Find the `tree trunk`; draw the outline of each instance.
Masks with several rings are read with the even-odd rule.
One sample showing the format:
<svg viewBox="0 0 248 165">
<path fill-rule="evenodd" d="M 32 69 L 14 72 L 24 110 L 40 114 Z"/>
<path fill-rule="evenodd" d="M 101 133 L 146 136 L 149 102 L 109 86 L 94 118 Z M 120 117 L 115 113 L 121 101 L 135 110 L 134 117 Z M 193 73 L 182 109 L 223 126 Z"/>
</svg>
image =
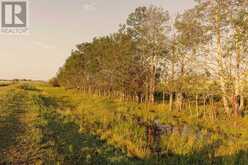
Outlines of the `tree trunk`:
<svg viewBox="0 0 248 165">
<path fill-rule="evenodd" d="M 240 49 L 240 44 L 238 38 L 235 42 L 236 48 L 236 66 L 235 83 L 235 92 L 233 100 L 233 109 L 235 116 L 238 116 L 240 113 L 240 86 L 241 86 L 240 81 L 240 52 L 241 54 Z M 238 27 L 236 30 L 237 35 L 241 34 L 240 33 Z"/>
<path fill-rule="evenodd" d="M 169 104 L 169 110 L 172 111 L 173 109 L 173 93 L 170 93 Z"/>
<path fill-rule="evenodd" d="M 162 100 L 163 105 L 165 105 L 165 91 L 163 89 L 163 93 Z"/>
<path fill-rule="evenodd" d="M 242 113 L 244 108 L 244 96 L 242 94 L 240 97 L 240 103 L 239 107 L 240 113 Z"/>
<path fill-rule="evenodd" d="M 169 108 L 171 112 L 173 109 L 173 98 L 174 84 L 175 67 L 175 58 L 174 60 L 175 56 L 175 48 L 173 45 L 172 52 L 171 67 L 171 80 L 172 88 L 170 93 L 169 104 Z M 174 35 L 174 41 L 175 39 L 175 33 Z"/>
<path fill-rule="evenodd" d="M 198 102 L 198 93 L 195 98 L 196 108 L 197 114 L 197 118 L 199 115 Z"/>
<path fill-rule="evenodd" d="M 145 85 L 145 102 L 148 103 L 149 101 L 149 84 L 147 82 Z"/>
<path fill-rule="evenodd" d="M 142 103 L 142 93 L 141 92 L 137 92 L 138 103 Z"/>
<path fill-rule="evenodd" d="M 223 94 L 222 98 L 223 102 L 224 108 L 225 113 L 228 114 L 230 113 L 230 111 L 227 99 L 225 90 L 222 88 Z"/>
<path fill-rule="evenodd" d="M 182 108 L 183 97 L 181 92 L 177 94 L 177 108 L 179 112 L 180 110 L 181 112 Z"/>
<path fill-rule="evenodd" d="M 154 103 L 154 99 L 155 87 L 156 71 L 155 65 L 152 65 L 151 68 L 150 75 L 151 73 L 150 77 L 149 90 L 149 103 L 153 104 Z"/>
<path fill-rule="evenodd" d="M 204 106 L 204 119 L 206 116 L 206 102 L 207 96 L 204 96 L 204 102 L 203 100 L 204 104 L 203 102 Z"/>
<path fill-rule="evenodd" d="M 239 109 L 238 102 L 238 98 L 235 94 L 232 98 L 233 110 L 234 115 L 237 116 L 239 115 L 239 112 L 238 107 Z"/>
<path fill-rule="evenodd" d="M 218 13 L 216 15 L 216 24 L 217 40 L 216 44 L 217 46 L 217 62 L 219 66 L 219 70 L 220 82 L 221 88 L 223 95 L 222 93 L 222 97 L 225 113 L 229 113 L 230 112 L 227 98 L 226 85 L 224 77 L 225 75 L 225 71 L 223 61 L 222 47 L 221 40 L 221 24 L 220 11 L 218 11 Z"/>
</svg>

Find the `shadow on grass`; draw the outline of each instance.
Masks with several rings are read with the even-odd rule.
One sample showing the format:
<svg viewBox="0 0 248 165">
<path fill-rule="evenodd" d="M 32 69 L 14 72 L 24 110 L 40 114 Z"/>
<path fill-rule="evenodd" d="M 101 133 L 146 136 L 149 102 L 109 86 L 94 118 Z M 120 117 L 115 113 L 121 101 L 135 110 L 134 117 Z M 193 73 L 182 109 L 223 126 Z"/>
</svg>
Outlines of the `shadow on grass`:
<svg viewBox="0 0 248 165">
<path fill-rule="evenodd" d="M 241 151 L 235 155 L 222 157 L 214 157 L 214 149 L 218 147 L 218 142 L 210 145 L 205 146 L 201 151 L 196 151 L 190 154 L 184 155 L 179 155 L 171 153 L 168 153 L 161 156 L 142 160 L 129 157 L 119 149 L 109 145 L 104 141 L 93 135 L 89 134 L 84 134 L 79 132 L 79 127 L 74 123 L 69 121 L 65 121 L 65 119 L 58 119 L 57 114 L 55 113 L 52 115 L 47 116 L 48 125 L 45 129 L 46 134 L 45 135 L 47 143 L 50 140 L 50 144 L 54 144 L 53 149 L 55 154 L 52 160 L 55 160 L 64 164 L 81 164 L 88 165 L 86 164 L 99 165 L 151 165 L 155 164 L 168 165 L 218 165 L 226 164 L 229 165 L 246 165 L 248 161 L 248 153 L 244 151 Z"/>
<path fill-rule="evenodd" d="M 11 147 L 15 146 L 18 142 L 18 138 L 25 130 L 24 124 L 20 121 L 20 117 L 24 112 L 23 95 L 19 93 L 15 93 L 14 91 L 8 94 L 5 98 L 1 104 L 1 107 L 0 112 L 2 116 L 1 118 L 0 116 L 0 164 L 4 162 L 4 161 L 8 161 L 6 155 L 8 151 L 7 150 Z"/>
<path fill-rule="evenodd" d="M 19 133 L 23 132 L 22 129 L 22 124 L 18 119 L 17 115 L 15 113 L 11 113 L 9 114 L 3 119 L 5 120 L 1 120 L 0 123 L 0 153 L 8 147 L 16 143 L 16 138 Z"/>
<path fill-rule="evenodd" d="M 46 146 L 43 153 L 45 153 L 41 158 L 45 164 L 54 164 L 58 163 L 67 164 L 97 164 L 102 165 L 117 164 L 127 164 L 123 162 L 131 163 L 125 153 L 122 153 L 121 150 L 107 144 L 106 142 L 91 134 L 85 133 L 80 132 L 80 128 L 78 124 L 67 116 L 64 116 L 56 111 L 56 108 L 60 108 L 63 104 L 64 108 L 72 106 L 68 101 L 67 98 L 58 98 L 42 95 L 35 95 L 34 98 L 35 102 L 39 107 L 40 119 L 37 123 L 37 127 L 42 131 L 43 138 L 42 139 L 42 146 Z"/>
<path fill-rule="evenodd" d="M 32 98 L 36 106 L 40 107 L 42 109 L 51 109 L 53 110 L 59 108 L 63 109 L 66 108 L 71 108 L 71 109 L 75 107 L 70 101 L 68 97 L 56 97 L 48 96 L 40 94 L 36 95 L 34 95 L 33 98 Z"/>
<path fill-rule="evenodd" d="M 215 143 L 204 147 L 202 150 L 193 152 L 191 154 L 181 155 L 170 153 L 161 157 L 157 163 L 157 164 L 166 165 L 247 165 L 248 159 L 248 151 L 240 151 L 233 155 L 216 157 L 214 155 L 214 148 L 212 147 L 216 147 L 216 143 Z"/>
<path fill-rule="evenodd" d="M 54 164 L 58 163 L 72 165 L 76 164 L 91 165 L 137 165 L 154 165 L 158 164 L 165 165 L 211 165 L 220 165 L 224 164 L 231 165 L 245 165 L 248 161 L 248 155 L 247 151 L 241 151 L 231 156 L 215 157 L 214 149 L 218 148 L 221 144 L 221 142 L 217 140 L 214 144 L 206 145 L 201 151 L 195 151 L 189 154 L 183 155 L 178 155 L 171 152 L 160 156 L 142 160 L 128 157 L 126 153 L 124 153 L 119 149 L 107 144 L 106 142 L 91 134 L 81 133 L 79 125 L 67 117 L 62 115 L 55 110 L 62 105 L 64 100 L 47 96 L 39 96 L 38 100 L 41 107 L 47 107 L 40 111 L 41 117 L 39 126 L 42 131 L 43 136 L 42 143 L 47 146 L 45 149 L 46 154 L 43 155 L 42 160 L 45 164 Z M 66 107 L 71 104 L 65 104 Z"/>
<path fill-rule="evenodd" d="M 44 163 L 52 163 L 59 162 L 63 164 L 107 164 L 114 164 L 114 160 L 122 159 L 125 158 L 125 154 L 124 154 L 119 150 L 114 148 L 98 138 L 96 136 L 88 134 L 80 133 L 80 129 L 78 125 L 73 122 L 68 120 L 57 113 L 49 111 L 51 112 L 44 113 L 42 120 L 46 121 L 47 125 L 42 127 L 42 131 L 44 136 L 43 138 L 43 142 L 49 145 L 50 150 L 52 150 L 53 155 L 47 155 L 44 159 Z"/>
</svg>

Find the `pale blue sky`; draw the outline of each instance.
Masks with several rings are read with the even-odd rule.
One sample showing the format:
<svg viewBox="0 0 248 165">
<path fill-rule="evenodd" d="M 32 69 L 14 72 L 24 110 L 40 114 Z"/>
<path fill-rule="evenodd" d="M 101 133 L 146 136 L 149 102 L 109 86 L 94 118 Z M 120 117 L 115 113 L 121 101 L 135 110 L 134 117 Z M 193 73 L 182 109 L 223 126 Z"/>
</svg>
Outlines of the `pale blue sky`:
<svg viewBox="0 0 248 165">
<path fill-rule="evenodd" d="M 105 35 L 116 31 L 120 23 L 124 23 L 129 13 L 139 6 L 152 4 L 163 7 L 173 15 L 184 10 L 192 7 L 194 3 L 193 0 L 30 0 L 31 32 L 28 36 L 6 36 L 0 35 L 0 79 L 27 78 L 32 79 L 47 80 L 56 74 L 59 67 L 63 65 L 65 59 L 69 56 L 71 51 L 76 44 L 86 41 L 90 41 L 93 37 L 98 36 Z"/>
</svg>

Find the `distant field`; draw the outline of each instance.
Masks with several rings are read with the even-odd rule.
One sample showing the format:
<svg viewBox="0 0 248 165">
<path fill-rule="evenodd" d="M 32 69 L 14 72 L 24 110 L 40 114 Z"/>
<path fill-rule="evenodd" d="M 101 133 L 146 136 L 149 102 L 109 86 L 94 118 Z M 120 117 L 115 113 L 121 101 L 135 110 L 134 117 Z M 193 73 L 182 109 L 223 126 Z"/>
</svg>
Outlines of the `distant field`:
<svg viewBox="0 0 248 165">
<path fill-rule="evenodd" d="M 235 121 L 217 120 L 198 118 L 188 112 L 169 112 L 166 105 L 158 105 L 150 106 L 148 110 L 146 105 L 132 103 L 122 102 L 103 97 L 91 96 L 72 90 L 67 91 L 62 88 L 55 88 L 43 83 L 23 83 L 7 86 L 0 91 L 0 164 L 93 164 L 123 164 L 127 165 L 132 164 L 170 164 L 246 164 L 248 160 L 248 155 L 246 151 L 248 147 L 248 118 L 236 119 Z M 167 131 L 159 136 L 153 135 L 149 136 L 147 132 L 149 127 L 154 127 L 156 122 L 167 127 Z"/>
<path fill-rule="evenodd" d="M 0 84 L 1 83 L 9 82 L 9 81 L 0 80 Z"/>
<path fill-rule="evenodd" d="M 44 83 L 43 81 L 38 81 L 24 80 L 0 80 L 0 87 L 3 86 L 1 87 L 15 84 L 31 83 L 29 82 L 37 84 Z"/>
<path fill-rule="evenodd" d="M 0 80 L 0 88 L 2 86 L 6 86 L 12 83 L 12 81 L 6 81 Z"/>
</svg>

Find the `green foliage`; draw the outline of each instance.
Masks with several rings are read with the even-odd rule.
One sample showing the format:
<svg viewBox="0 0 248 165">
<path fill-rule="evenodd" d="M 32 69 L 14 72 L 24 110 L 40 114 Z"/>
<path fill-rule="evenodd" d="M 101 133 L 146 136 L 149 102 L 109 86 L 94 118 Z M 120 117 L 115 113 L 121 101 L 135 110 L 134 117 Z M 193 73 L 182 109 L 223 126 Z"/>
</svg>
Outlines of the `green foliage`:
<svg viewBox="0 0 248 165">
<path fill-rule="evenodd" d="M 82 164 L 155 164 L 200 164 L 236 164 L 245 164 L 247 155 L 246 151 L 248 134 L 246 130 L 248 121 L 245 117 L 231 122 L 221 118 L 218 120 L 211 119 L 206 116 L 198 117 L 185 112 L 170 112 L 167 105 L 153 105 L 148 108 L 142 104 L 122 102 L 104 97 L 86 95 L 72 90 L 66 91 L 62 88 L 54 88 L 44 84 L 35 84 L 31 84 L 36 90 L 32 90 L 20 89 L 20 85 L 16 85 L 10 86 L 0 92 L 0 134 L 2 138 L 0 140 L 0 163 L 18 164 L 18 162 L 22 162 L 32 164 Z M 158 144 L 161 149 L 161 153 L 159 157 L 147 147 L 147 143 L 146 126 L 141 123 L 151 123 L 156 120 L 159 120 L 161 124 L 170 125 L 173 129 L 172 133 L 162 135 Z M 192 110 L 192 114 L 196 114 L 196 110 Z M 207 112 L 212 112 L 208 107 Z M 200 113 L 203 113 L 201 106 Z"/>
<path fill-rule="evenodd" d="M 170 109 L 192 109 L 184 106 L 188 102 L 195 102 L 197 108 L 200 101 L 207 105 L 212 99 L 215 105 L 220 103 L 214 99 L 222 97 L 225 113 L 233 113 L 237 115 L 244 113 L 247 108 L 245 104 L 248 98 L 246 93 L 247 75 L 248 71 L 247 66 L 248 39 L 247 32 L 247 5 L 246 1 L 232 0 L 218 1 L 220 0 L 207 0 L 203 1 L 197 1 L 195 6 L 177 15 L 175 19 L 171 20 L 168 12 L 162 8 L 151 5 L 138 7 L 129 14 L 125 24 L 121 26 L 118 32 L 106 36 L 94 38 L 92 42 L 78 44 L 59 71 L 56 78 L 58 84 L 66 88 L 71 88 L 98 95 L 105 96 L 117 97 L 123 100 L 129 100 L 141 102 L 147 101 L 151 103 L 160 102 L 162 97 L 155 97 L 163 94 L 163 102 L 170 101 Z M 173 107 L 174 100 L 176 100 L 176 106 Z"/>
<path fill-rule="evenodd" d="M 60 85 L 58 79 L 55 77 L 49 80 L 49 84 L 53 86 L 54 87 L 60 87 Z"/>
<path fill-rule="evenodd" d="M 39 90 L 37 88 L 30 83 L 21 83 L 19 86 L 19 88 L 25 90 L 30 91 L 34 91 Z"/>
</svg>

